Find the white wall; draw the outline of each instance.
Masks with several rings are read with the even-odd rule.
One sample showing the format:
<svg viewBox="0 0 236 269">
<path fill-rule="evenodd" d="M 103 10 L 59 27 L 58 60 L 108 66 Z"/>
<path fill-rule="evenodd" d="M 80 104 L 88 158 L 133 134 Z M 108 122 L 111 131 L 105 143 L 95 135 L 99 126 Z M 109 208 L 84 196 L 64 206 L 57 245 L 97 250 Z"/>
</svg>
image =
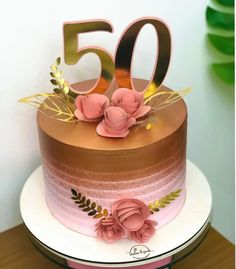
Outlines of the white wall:
<svg viewBox="0 0 236 269">
<path fill-rule="evenodd" d="M 211 185 L 214 198 L 214 212 L 213 225 L 230 240 L 234 240 L 234 146 L 234 113 L 233 89 L 224 85 L 213 76 L 209 69 L 209 65 L 213 58 L 213 54 L 209 49 L 205 37 L 207 30 L 204 16 L 208 0 L 195 1 L 183 0 L 176 1 L 170 0 L 138 0 L 120 1 L 116 0 L 86 1 L 77 0 L 65 1 L 33 1 L 27 0 L 23 1 L 9 0 L 1 5 L 0 28 L 1 37 L 0 48 L 0 116 L 1 120 L 0 159 L 0 232 L 22 222 L 19 211 L 19 197 L 21 189 L 28 176 L 40 163 L 37 133 L 35 119 L 35 111 L 27 106 L 17 103 L 17 99 L 37 92 L 50 91 L 51 87 L 49 81 L 49 66 L 58 55 L 62 55 L 62 22 L 67 21 L 100 18 L 104 18 L 112 22 L 115 30 L 114 34 L 103 33 L 89 34 L 81 37 L 81 45 L 101 45 L 113 53 L 119 36 L 124 28 L 132 21 L 143 16 L 156 16 L 162 18 L 170 27 L 172 34 L 173 48 L 171 65 L 164 83 L 174 89 L 180 89 L 186 86 L 192 86 L 193 92 L 186 98 L 189 112 L 188 141 L 188 157 L 204 171 Z M 153 28 L 146 26 L 146 31 L 142 31 L 136 53 L 135 60 L 134 75 L 148 79 L 152 71 L 155 45 Z M 79 65 L 78 70 L 71 66 L 63 66 L 67 78 L 75 80 L 78 74 L 80 79 L 94 77 L 99 71 L 97 58 L 87 56 Z"/>
</svg>

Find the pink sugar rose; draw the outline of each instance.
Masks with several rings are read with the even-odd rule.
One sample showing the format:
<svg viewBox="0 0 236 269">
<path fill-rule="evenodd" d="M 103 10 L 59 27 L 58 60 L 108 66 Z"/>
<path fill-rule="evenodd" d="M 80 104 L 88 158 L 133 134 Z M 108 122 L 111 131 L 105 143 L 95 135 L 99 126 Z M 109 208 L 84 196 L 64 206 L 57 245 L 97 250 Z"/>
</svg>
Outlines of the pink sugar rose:
<svg viewBox="0 0 236 269">
<path fill-rule="evenodd" d="M 125 199 L 117 201 L 113 204 L 111 209 L 112 215 L 116 220 L 118 224 L 128 231 L 136 231 L 140 229 L 143 225 L 145 221 L 150 215 L 150 211 L 147 205 L 145 204 L 141 201 L 136 199 L 130 198 L 126 199 Z"/>
<path fill-rule="evenodd" d="M 129 238 L 134 240 L 135 241 L 139 243 L 145 243 L 154 235 L 156 230 L 155 229 L 154 227 L 157 225 L 157 222 L 150 220 L 145 220 L 145 221 L 141 228 L 135 231 L 133 231 L 129 232 Z"/>
<path fill-rule="evenodd" d="M 104 114 L 104 110 L 109 106 L 109 100 L 105 95 L 99 94 L 92 94 L 88 95 L 80 95 L 76 98 L 75 103 L 75 104 L 77 108 L 74 113 L 74 114 L 79 120 L 84 121 L 90 122 L 99 121 Z"/>
<path fill-rule="evenodd" d="M 125 233 L 122 227 L 118 225 L 116 221 L 113 217 L 109 216 L 107 219 L 103 219 L 97 224 L 97 228 L 96 230 L 98 239 L 106 241 L 108 243 L 112 243 L 121 239 L 125 234 Z"/>
<path fill-rule="evenodd" d="M 128 129 L 133 125 L 135 124 L 136 120 L 127 113 L 126 113 L 124 109 L 117 107 L 110 106 L 105 110 L 104 114 L 104 118 L 100 124 L 98 125 L 96 130 L 99 135 L 107 137 L 125 137 L 128 135 L 129 131 Z"/>
<path fill-rule="evenodd" d="M 149 106 L 144 105 L 144 99 L 143 94 L 136 91 L 125 88 L 119 88 L 113 93 L 112 98 L 112 104 L 113 106 L 117 106 L 122 108 L 131 116 L 135 118 L 138 118 L 143 116 L 150 111 L 151 107 Z"/>
</svg>

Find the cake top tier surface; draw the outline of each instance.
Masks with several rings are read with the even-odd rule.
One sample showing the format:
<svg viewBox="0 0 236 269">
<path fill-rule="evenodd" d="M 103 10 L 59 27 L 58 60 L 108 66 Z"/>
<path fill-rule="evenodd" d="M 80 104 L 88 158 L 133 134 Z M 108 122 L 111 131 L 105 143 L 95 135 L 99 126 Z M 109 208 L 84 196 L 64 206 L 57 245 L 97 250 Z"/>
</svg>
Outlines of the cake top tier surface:
<svg viewBox="0 0 236 269">
<path fill-rule="evenodd" d="M 98 151 L 116 151 L 129 150 L 141 148 L 155 143 L 171 135 L 178 130 L 185 121 L 187 116 L 187 111 L 186 106 L 183 100 L 181 100 L 172 105 L 159 111 L 157 122 L 153 124 L 150 130 L 138 126 L 136 127 L 132 127 L 129 134 L 126 138 L 107 138 L 99 136 L 96 132 L 96 127 L 97 123 L 89 123 L 80 121 L 75 123 L 69 123 L 56 120 L 45 115 L 39 112 L 37 116 L 39 128 L 49 136 L 54 139 L 68 145 L 87 150 Z M 147 81 L 139 79 L 135 79 L 135 83 L 138 88 L 143 88 L 147 83 Z M 91 80 L 80 82 L 80 87 L 91 85 L 95 82 Z M 169 89 L 161 85 L 161 90 L 169 91 Z"/>
</svg>

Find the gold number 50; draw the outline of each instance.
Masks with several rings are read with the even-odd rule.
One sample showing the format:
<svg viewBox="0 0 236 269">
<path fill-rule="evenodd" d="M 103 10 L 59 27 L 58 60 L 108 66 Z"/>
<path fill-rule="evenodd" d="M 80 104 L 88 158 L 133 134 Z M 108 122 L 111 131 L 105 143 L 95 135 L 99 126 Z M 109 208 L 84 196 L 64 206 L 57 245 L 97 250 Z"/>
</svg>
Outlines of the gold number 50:
<svg viewBox="0 0 236 269">
<path fill-rule="evenodd" d="M 151 92 L 156 91 L 163 81 L 168 69 L 170 59 L 171 47 L 171 40 L 169 31 L 166 25 L 156 18 L 143 18 L 132 23 L 123 33 L 117 47 L 115 59 L 115 64 L 112 57 L 105 49 L 98 47 L 86 47 L 78 50 L 78 34 L 83 33 L 97 31 L 103 31 L 112 32 L 113 30 L 112 26 L 109 22 L 100 20 L 96 21 L 74 22 L 65 23 L 63 28 L 64 34 L 64 56 L 66 64 L 76 64 L 82 56 L 83 56 L 87 53 L 94 53 L 99 57 L 101 64 L 101 74 L 94 86 L 85 93 L 104 93 L 109 87 L 112 80 L 115 74 L 118 87 L 124 87 L 136 90 L 131 77 L 131 72 L 133 53 L 137 37 L 143 26 L 150 23 L 155 29 L 158 39 L 158 52 L 152 77 L 149 83 L 145 89 L 141 89 L 141 91 L 146 93 L 147 97 Z"/>
</svg>

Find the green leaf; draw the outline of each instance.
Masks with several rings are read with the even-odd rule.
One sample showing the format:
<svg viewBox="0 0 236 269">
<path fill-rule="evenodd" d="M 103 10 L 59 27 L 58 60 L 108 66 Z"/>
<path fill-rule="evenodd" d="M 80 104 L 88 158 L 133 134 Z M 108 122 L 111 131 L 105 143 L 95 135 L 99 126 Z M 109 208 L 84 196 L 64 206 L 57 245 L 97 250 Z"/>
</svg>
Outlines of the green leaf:
<svg viewBox="0 0 236 269">
<path fill-rule="evenodd" d="M 85 208 L 81 211 L 88 212 L 90 211 L 90 208 L 88 207 Z"/>
<path fill-rule="evenodd" d="M 234 37 L 228 37 L 220 36 L 212 34 L 208 34 L 208 36 L 209 40 L 214 47 L 221 52 L 228 55 L 234 55 Z"/>
<path fill-rule="evenodd" d="M 56 64 L 59 66 L 61 62 L 61 58 L 59 56 L 56 60 Z"/>
<path fill-rule="evenodd" d="M 91 211 L 87 214 L 90 216 L 93 216 L 98 212 L 94 210 L 95 211 Z"/>
<path fill-rule="evenodd" d="M 91 205 L 91 208 L 94 209 L 96 208 L 96 203 L 94 201 Z"/>
<path fill-rule="evenodd" d="M 55 79 L 51 79 L 50 82 L 54 85 L 58 85 L 57 81 Z"/>
<path fill-rule="evenodd" d="M 72 195 L 77 196 L 77 191 L 73 189 L 71 189 L 71 191 Z"/>
<path fill-rule="evenodd" d="M 234 15 L 232 14 L 219 11 L 215 10 L 210 7 L 207 7 L 206 17 L 208 25 L 215 28 L 219 28 L 220 29 L 233 31 L 234 29 Z"/>
<path fill-rule="evenodd" d="M 234 0 L 215 0 L 217 3 L 223 5 L 221 6 L 230 7 L 234 7 Z"/>
<path fill-rule="evenodd" d="M 58 88 L 54 88 L 53 91 L 58 94 L 59 94 L 63 91 L 62 90 Z"/>
<path fill-rule="evenodd" d="M 51 77 L 55 78 L 55 74 L 52 72 L 50 72 Z"/>
<path fill-rule="evenodd" d="M 230 62 L 232 63 L 216 63 L 212 64 L 212 67 L 214 71 L 221 80 L 228 84 L 234 84 L 234 62 Z"/>
</svg>

